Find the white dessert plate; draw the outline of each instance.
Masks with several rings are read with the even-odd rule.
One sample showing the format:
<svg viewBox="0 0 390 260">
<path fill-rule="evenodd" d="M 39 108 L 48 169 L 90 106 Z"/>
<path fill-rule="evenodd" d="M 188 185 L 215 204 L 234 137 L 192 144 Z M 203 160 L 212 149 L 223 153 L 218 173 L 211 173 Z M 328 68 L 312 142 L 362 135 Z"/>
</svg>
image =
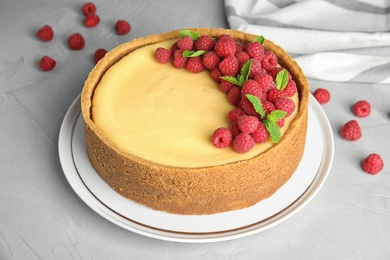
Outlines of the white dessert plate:
<svg viewBox="0 0 390 260">
<path fill-rule="evenodd" d="M 245 209 L 209 215 L 177 215 L 151 209 L 120 196 L 104 182 L 92 167 L 86 153 L 82 117 L 80 111 L 80 96 L 75 100 L 69 109 L 64 119 L 60 130 L 59 141 L 59 156 L 64 173 L 69 183 L 78 196 L 92 209 L 104 218 L 125 229 L 145 236 L 168 241 L 198 243 L 222 241 L 243 237 L 263 231 L 284 221 L 302 209 L 318 192 L 324 183 L 329 173 L 333 161 L 334 149 L 333 136 L 329 122 L 319 103 L 311 95 L 309 105 L 309 117 L 307 138 L 303 158 L 296 171 L 287 183 L 283 186 L 271 197 Z"/>
</svg>

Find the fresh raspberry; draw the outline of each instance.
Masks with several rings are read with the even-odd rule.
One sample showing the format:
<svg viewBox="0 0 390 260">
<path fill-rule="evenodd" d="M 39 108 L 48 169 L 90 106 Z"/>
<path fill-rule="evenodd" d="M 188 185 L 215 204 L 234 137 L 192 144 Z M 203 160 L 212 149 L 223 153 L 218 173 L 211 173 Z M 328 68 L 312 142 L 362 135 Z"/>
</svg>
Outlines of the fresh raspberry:
<svg viewBox="0 0 390 260">
<path fill-rule="evenodd" d="M 235 106 L 239 106 L 238 105 L 241 99 L 241 89 L 238 87 L 234 87 L 229 91 L 227 96 L 230 103 L 231 104 Z"/>
<path fill-rule="evenodd" d="M 237 121 L 239 129 L 241 130 L 241 132 L 249 134 L 253 133 L 258 128 L 259 122 L 258 118 L 255 116 L 245 115 L 243 115 L 239 117 Z"/>
<path fill-rule="evenodd" d="M 169 62 L 172 57 L 172 53 L 171 50 L 166 49 L 162 47 L 158 47 L 155 52 L 154 55 L 157 61 L 160 63 L 164 64 Z"/>
<path fill-rule="evenodd" d="M 357 101 L 353 106 L 353 113 L 358 117 L 363 118 L 361 117 L 366 117 L 369 115 L 371 111 L 371 107 L 370 103 L 365 100 L 359 100 L 361 101 Z"/>
<path fill-rule="evenodd" d="M 272 88 L 268 90 L 267 95 L 267 100 L 273 103 L 279 98 L 284 97 L 288 96 L 287 95 L 284 91 Z"/>
<path fill-rule="evenodd" d="M 241 133 L 241 131 L 238 127 L 238 125 L 237 121 L 232 121 L 234 122 L 231 122 L 230 128 L 233 138 L 233 139 Z"/>
<path fill-rule="evenodd" d="M 264 69 L 268 72 L 273 70 L 277 66 L 278 62 L 277 56 L 272 52 L 268 51 L 266 51 L 263 59 L 261 60 L 261 64 Z"/>
<path fill-rule="evenodd" d="M 268 74 L 259 74 L 255 76 L 254 79 L 259 85 L 263 92 L 267 92 L 271 87 L 274 83 L 272 76 Z"/>
<path fill-rule="evenodd" d="M 361 164 L 362 169 L 366 172 L 370 174 L 374 175 L 380 172 L 384 167 L 384 163 L 380 155 L 375 153 L 372 153 L 363 160 Z"/>
<path fill-rule="evenodd" d="M 229 110 L 228 116 L 228 120 L 231 122 L 237 121 L 240 116 L 245 115 L 245 113 L 242 109 L 238 108 L 235 108 L 230 111 Z"/>
<path fill-rule="evenodd" d="M 234 55 L 230 55 L 225 58 L 219 63 L 218 67 L 223 74 L 223 75 L 232 76 L 236 76 L 238 72 L 239 68 L 238 60 L 237 59 Z"/>
<path fill-rule="evenodd" d="M 179 39 L 177 42 L 178 47 L 183 50 L 192 50 L 193 48 L 194 43 L 193 39 L 189 36 L 184 36 L 184 37 Z"/>
<path fill-rule="evenodd" d="M 215 43 L 214 50 L 218 56 L 219 56 L 223 58 L 227 57 L 231 55 L 234 55 L 236 51 L 236 44 L 234 40 L 229 36 L 231 38 L 227 38 L 217 39 L 219 40 Z"/>
<path fill-rule="evenodd" d="M 219 84 L 220 82 L 221 84 L 221 78 L 219 77 L 223 76 L 222 72 L 220 71 L 218 67 L 214 67 L 211 71 L 210 75 L 213 81 Z"/>
<path fill-rule="evenodd" d="M 341 128 L 340 133 L 342 137 L 343 138 L 350 141 L 354 141 L 360 139 L 362 135 L 361 129 L 357 121 L 355 120 L 351 120 L 348 122 Z"/>
<path fill-rule="evenodd" d="M 180 69 L 185 67 L 188 59 L 187 57 L 183 57 L 183 54 L 184 50 L 179 50 L 181 49 L 177 50 L 173 53 L 173 66 L 176 68 Z"/>
<path fill-rule="evenodd" d="M 280 129 L 281 128 L 284 126 L 285 122 L 285 118 L 282 118 L 280 119 L 276 122 Z"/>
<path fill-rule="evenodd" d="M 236 85 L 225 80 L 221 79 L 221 83 L 219 85 L 219 90 L 223 92 L 224 93 L 228 93 L 232 88 L 236 86 Z"/>
<path fill-rule="evenodd" d="M 269 133 L 266 128 L 264 124 L 261 122 L 260 121 L 258 127 L 251 135 L 255 142 L 256 143 L 261 143 L 267 141 L 269 138 Z"/>
<path fill-rule="evenodd" d="M 233 40 L 234 42 L 234 40 L 230 35 L 226 34 L 222 34 L 218 36 L 217 39 L 218 40 L 226 39 Z"/>
<path fill-rule="evenodd" d="M 245 52 L 243 51 L 239 51 L 238 53 L 237 51 L 235 55 L 238 61 L 242 68 L 242 64 L 243 65 L 250 59 L 249 55 Z"/>
<path fill-rule="evenodd" d="M 228 147 L 232 143 L 233 137 L 231 132 L 229 129 L 222 127 L 217 129 L 216 129 L 213 134 L 212 139 L 213 144 L 218 148 L 224 148 Z"/>
<path fill-rule="evenodd" d="M 255 96 L 259 98 L 260 100 L 262 97 L 262 90 L 257 82 L 253 80 L 249 79 L 242 85 L 241 91 L 241 95 L 243 98 L 246 94 L 250 94 Z"/>
<path fill-rule="evenodd" d="M 290 97 L 294 96 L 297 91 L 297 89 L 296 84 L 294 80 L 290 79 L 283 91 L 285 92 L 288 97 Z"/>
<path fill-rule="evenodd" d="M 273 103 L 266 100 L 261 100 L 263 109 L 264 109 L 266 114 L 270 114 L 272 111 L 276 110 L 276 108 Z"/>
<path fill-rule="evenodd" d="M 260 60 L 262 60 L 265 54 L 265 51 L 263 45 L 262 45 L 258 42 L 251 42 L 246 45 L 245 50 L 249 56 L 250 58 L 254 58 Z"/>
<path fill-rule="evenodd" d="M 104 57 L 107 52 L 108 51 L 102 48 L 98 49 L 97 49 L 94 54 L 94 61 L 96 65 L 98 61 Z"/>
<path fill-rule="evenodd" d="M 130 32 L 131 28 L 131 26 L 127 21 L 123 20 L 118 20 L 115 27 L 116 33 L 119 35 L 124 35 Z"/>
<path fill-rule="evenodd" d="M 100 21 L 100 17 L 95 14 L 90 14 L 85 17 L 84 23 L 86 27 L 95 27 Z"/>
<path fill-rule="evenodd" d="M 52 57 L 47 56 L 43 56 L 40 61 L 39 64 L 40 67 L 42 71 L 48 71 L 52 70 L 55 66 L 56 65 L 56 61 L 51 58 Z"/>
<path fill-rule="evenodd" d="M 295 109 L 296 105 L 295 104 L 291 99 L 287 98 L 280 98 L 276 100 L 274 104 L 276 109 L 279 110 L 285 111 L 286 113 L 286 117 L 287 117 L 293 113 Z"/>
<path fill-rule="evenodd" d="M 239 153 L 245 153 L 249 151 L 254 147 L 255 143 L 254 139 L 248 134 L 244 133 L 240 133 L 234 138 L 232 146 L 233 150 Z"/>
<path fill-rule="evenodd" d="M 71 50 L 79 50 L 83 49 L 85 45 L 85 41 L 83 36 L 82 35 L 78 33 L 73 33 L 68 39 L 68 45 Z"/>
<path fill-rule="evenodd" d="M 215 52 L 211 51 L 207 51 L 207 52 L 203 54 L 202 59 L 203 64 L 206 68 L 210 70 L 217 66 L 219 63 L 221 59 L 220 58 Z"/>
<path fill-rule="evenodd" d="M 277 67 L 268 72 L 271 76 L 275 79 L 280 71 L 284 70 L 286 68 L 281 67 Z M 292 78 L 292 77 L 288 70 L 286 70 L 288 75 L 289 80 L 293 79 Z"/>
<path fill-rule="evenodd" d="M 249 78 L 253 79 L 255 76 L 262 73 L 262 69 L 261 62 L 259 60 L 255 59 L 254 60 L 253 58 L 249 60 L 252 62 L 250 69 Z"/>
<path fill-rule="evenodd" d="M 170 49 L 173 54 L 176 50 L 179 50 L 179 48 L 177 44 L 177 42 L 176 42 L 173 44 L 172 45 Z"/>
<path fill-rule="evenodd" d="M 95 14 L 96 12 L 96 7 L 94 3 L 90 2 L 86 3 L 85 3 L 82 8 L 82 11 L 85 16 L 92 14 Z"/>
<path fill-rule="evenodd" d="M 203 71 L 205 67 L 204 66 L 202 62 L 202 57 L 198 56 L 197 57 L 193 57 L 189 58 L 186 65 L 186 69 L 191 72 L 195 73 L 199 73 Z"/>
<path fill-rule="evenodd" d="M 253 105 L 250 100 L 246 98 L 242 98 L 240 102 L 239 103 L 239 107 L 247 114 L 253 116 L 258 116 L 258 114 L 255 109 Z"/>
<path fill-rule="evenodd" d="M 240 42 L 236 42 L 236 53 L 240 52 L 245 50 L 245 46 L 241 43 Z"/>
<path fill-rule="evenodd" d="M 50 41 L 54 37 L 54 33 L 52 28 L 48 25 L 44 25 L 41 29 L 38 30 L 37 35 L 38 38 L 43 41 Z"/>
<path fill-rule="evenodd" d="M 212 38 L 211 36 L 206 35 L 202 35 L 194 42 L 194 46 L 196 50 L 200 50 L 211 51 L 214 47 L 215 43 Z"/>
<path fill-rule="evenodd" d="M 317 88 L 313 93 L 313 95 L 317 101 L 321 104 L 325 104 L 325 103 L 329 102 L 330 98 L 330 94 L 328 90 L 323 88 Z"/>
</svg>

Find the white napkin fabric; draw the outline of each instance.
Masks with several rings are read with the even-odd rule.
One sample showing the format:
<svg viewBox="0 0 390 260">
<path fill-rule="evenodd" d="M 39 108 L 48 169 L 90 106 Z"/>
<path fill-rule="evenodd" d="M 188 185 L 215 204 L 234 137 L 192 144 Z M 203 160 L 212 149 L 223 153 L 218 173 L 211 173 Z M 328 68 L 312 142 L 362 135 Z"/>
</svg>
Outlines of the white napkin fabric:
<svg viewBox="0 0 390 260">
<path fill-rule="evenodd" d="M 390 83 L 390 0 L 294 0 L 225 0 L 225 5 L 229 26 L 233 29 L 263 36 L 284 48 L 290 55 L 294 57 L 304 71 L 307 77 L 328 81 L 378 83 Z"/>
</svg>

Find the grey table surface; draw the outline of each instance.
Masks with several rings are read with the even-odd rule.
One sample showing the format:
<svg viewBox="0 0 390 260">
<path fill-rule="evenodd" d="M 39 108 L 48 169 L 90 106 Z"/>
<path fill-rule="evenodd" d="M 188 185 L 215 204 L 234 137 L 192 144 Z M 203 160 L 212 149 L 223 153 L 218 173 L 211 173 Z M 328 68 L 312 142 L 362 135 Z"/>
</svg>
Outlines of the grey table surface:
<svg viewBox="0 0 390 260">
<path fill-rule="evenodd" d="M 312 89 L 324 87 L 330 90 L 332 97 L 331 101 L 323 107 L 331 123 L 335 144 L 334 162 L 328 178 L 323 187 L 308 205 L 292 217 L 276 226 L 254 235 L 222 242 L 193 244 L 165 241 L 147 237 L 126 230 L 108 221 L 93 211 L 78 197 L 65 178 L 58 156 L 58 140 L 61 123 L 68 108 L 82 90 L 83 83 L 93 66 L 93 52 L 98 48 L 110 49 L 122 43 L 139 37 L 185 27 L 228 27 L 222 1 L 181 1 L 177 0 L 159 1 L 95 0 L 102 22 L 95 28 L 83 27 L 82 1 L 17 0 L 11 1 L 1 0 L 0 5 L 0 209 L 0 259 L 390 259 L 390 137 L 390 85 L 352 84 L 325 82 L 309 79 Z M 373 176 L 363 172 L 359 165 L 362 158 L 373 152 L 381 154 L 385 162 L 385 168 L 380 174 Z M 340 127 L 350 119 L 357 119 L 362 127 L 363 138 L 355 142 L 344 141 L 338 134 Z M 360 98 L 372 102 L 372 113 L 369 118 L 359 119 L 355 118 L 350 109 L 351 105 Z M 80 32 L 86 37 L 86 47 L 80 51 L 70 51 L 66 45 L 66 39 L 72 32 Z M 51 25 L 55 31 L 55 38 L 49 43 L 40 42 L 35 36 L 36 31 L 45 24 Z M 112 28 L 117 19 L 127 19 L 132 25 L 131 33 L 125 36 L 117 36 Z M 55 70 L 43 73 L 37 65 L 41 55 L 51 55 L 57 62 Z"/>
</svg>

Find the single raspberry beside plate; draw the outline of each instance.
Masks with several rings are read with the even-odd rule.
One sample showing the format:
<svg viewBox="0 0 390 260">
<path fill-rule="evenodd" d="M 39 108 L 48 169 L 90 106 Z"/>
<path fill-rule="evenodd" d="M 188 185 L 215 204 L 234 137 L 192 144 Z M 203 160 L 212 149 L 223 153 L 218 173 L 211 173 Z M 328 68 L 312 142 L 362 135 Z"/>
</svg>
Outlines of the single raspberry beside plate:
<svg viewBox="0 0 390 260">
<path fill-rule="evenodd" d="M 375 153 L 373 153 L 366 157 L 362 162 L 361 166 L 364 171 L 370 174 L 374 175 L 378 173 L 383 169 L 384 165 L 384 163 L 380 155 Z"/>
<path fill-rule="evenodd" d="M 172 53 L 171 50 L 166 49 L 162 47 L 158 47 L 155 52 L 154 55 L 156 59 L 159 63 L 165 64 L 165 63 L 169 62 L 172 57 Z"/>
<path fill-rule="evenodd" d="M 127 21 L 123 20 L 118 20 L 116 24 L 115 29 L 118 35 L 124 35 L 130 32 L 131 28 L 131 26 Z"/>
<path fill-rule="evenodd" d="M 50 41 L 54 37 L 54 33 L 52 28 L 48 25 L 44 25 L 41 29 L 38 30 L 37 35 L 38 38 L 43 41 Z"/>
<path fill-rule="evenodd" d="M 371 106 L 370 103 L 365 100 L 361 100 L 359 101 L 358 101 L 354 104 L 352 110 L 353 108 L 353 113 L 358 117 L 363 118 L 361 117 L 366 117 L 370 114 L 371 110 Z"/>
<path fill-rule="evenodd" d="M 91 2 L 88 2 L 84 4 L 82 8 L 82 11 L 85 16 L 92 14 L 95 14 L 96 12 L 96 8 L 95 4 Z"/>
<path fill-rule="evenodd" d="M 250 135 L 246 133 L 240 133 L 234 138 L 232 146 L 233 150 L 239 153 L 245 153 L 249 151 L 254 147 L 255 143 L 255 142 L 251 135 Z"/>
<path fill-rule="evenodd" d="M 94 54 L 94 61 L 96 65 L 98 61 L 104 57 L 107 52 L 108 51 L 102 48 L 100 48 L 96 50 Z"/>
<path fill-rule="evenodd" d="M 317 88 L 313 93 L 313 95 L 320 104 L 324 104 L 328 102 L 329 102 L 330 98 L 330 94 L 328 90 L 323 88 Z"/>
<path fill-rule="evenodd" d="M 40 67 L 42 71 L 48 71 L 52 70 L 55 66 L 56 65 L 56 61 L 51 58 L 52 57 L 47 56 L 43 56 L 40 61 L 39 64 Z"/>
<path fill-rule="evenodd" d="M 82 35 L 78 33 L 73 33 L 68 39 L 68 45 L 70 49 L 75 50 L 79 50 L 83 49 L 85 45 L 85 41 Z"/>
<path fill-rule="evenodd" d="M 350 141 L 354 141 L 360 139 L 362 135 L 361 129 L 357 121 L 355 120 L 351 120 L 348 122 L 341 128 L 340 133 L 343 138 Z"/>
<path fill-rule="evenodd" d="M 99 16 L 98 16 L 95 14 L 89 14 L 85 17 L 84 22 L 85 26 L 88 27 L 95 27 L 98 23 L 99 25 L 100 20 Z"/>
<path fill-rule="evenodd" d="M 231 132 L 229 129 L 221 127 L 215 130 L 212 137 L 212 141 L 215 146 L 219 148 L 225 148 L 229 146 L 232 142 L 233 137 Z"/>
</svg>

